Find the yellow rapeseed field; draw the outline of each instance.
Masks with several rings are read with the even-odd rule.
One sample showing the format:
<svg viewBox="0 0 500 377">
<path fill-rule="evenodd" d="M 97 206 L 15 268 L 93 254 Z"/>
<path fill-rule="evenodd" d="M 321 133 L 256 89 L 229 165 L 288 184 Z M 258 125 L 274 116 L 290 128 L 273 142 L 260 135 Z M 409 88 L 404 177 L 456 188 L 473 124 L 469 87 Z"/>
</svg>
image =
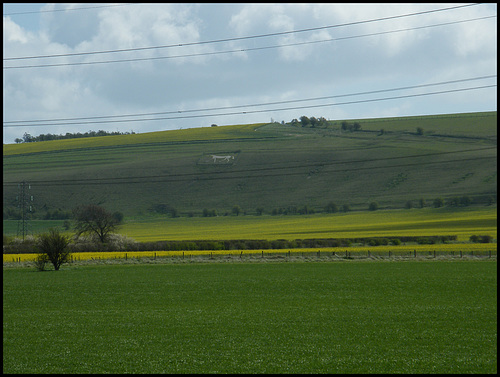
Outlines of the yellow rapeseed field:
<svg viewBox="0 0 500 377">
<path fill-rule="evenodd" d="M 470 244 L 461 244 L 408 245 L 389 246 L 362 246 L 330 248 L 318 248 L 247 250 L 232 250 L 168 251 L 139 251 L 93 252 L 73 253 L 71 257 L 73 261 L 96 260 L 145 258 L 183 256 L 187 257 L 191 256 L 206 255 L 233 255 L 235 256 L 257 254 L 264 252 L 265 255 L 276 253 L 284 254 L 289 252 L 294 254 L 303 253 L 334 253 L 341 256 L 347 253 L 352 256 L 360 256 L 377 255 L 389 255 L 389 251 L 395 255 L 410 255 L 415 252 L 419 255 L 423 255 L 427 253 L 432 256 L 435 252 L 439 255 L 452 255 L 459 256 L 461 251 L 464 255 L 478 254 L 481 255 L 487 255 L 490 250 L 492 255 L 496 255 L 497 243 L 482 244 L 484 243 Z M 3 254 L 3 262 L 18 262 L 33 261 L 37 254 Z"/>
</svg>

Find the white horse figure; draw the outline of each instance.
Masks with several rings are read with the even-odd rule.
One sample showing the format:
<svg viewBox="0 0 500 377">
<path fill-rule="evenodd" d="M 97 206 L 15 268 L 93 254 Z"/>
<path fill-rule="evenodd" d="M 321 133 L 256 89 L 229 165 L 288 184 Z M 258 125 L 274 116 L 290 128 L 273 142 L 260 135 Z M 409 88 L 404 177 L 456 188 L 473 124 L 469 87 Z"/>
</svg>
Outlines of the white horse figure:
<svg viewBox="0 0 500 377">
<path fill-rule="evenodd" d="M 215 164 L 217 161 L 228 162 L 232 159 L 234 159 L 234 156 L 228 155 L 224 156 L 212 155 L 213 161 Z"/>
</svg>

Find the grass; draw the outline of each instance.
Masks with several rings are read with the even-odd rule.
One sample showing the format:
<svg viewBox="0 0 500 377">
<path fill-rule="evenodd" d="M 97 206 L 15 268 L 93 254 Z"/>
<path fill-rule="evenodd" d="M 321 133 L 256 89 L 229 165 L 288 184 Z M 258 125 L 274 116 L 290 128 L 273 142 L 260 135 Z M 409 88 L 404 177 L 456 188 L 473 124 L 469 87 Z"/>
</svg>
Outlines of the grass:
<svg viewBox="0 0 500 377">
<path fill-rule="evenodd" d="M 27 269 L 3 269 L 3 373 L 497 373 L 497 261 L 478 261 L 337 262 L 325 263 L 210 264 L 157 265 L 63 266 L 60 271 L 37 272 Z"/>
<path fill-rule="evenodd" d="M 44 142 L 13 144 L 4 144 L 3 148 L 3 152 L 6 156 L 18 154 L 25 154 L 60 151 L 76 149 L 91 149 L 107 147 L 120 147 L 128 145 L 167 143 L 207 140 L 222 140 L 230 138 L 255 138 L 255 129 L 264 124 L 248 124 L 244 125 L 237 125 L 213 128 L 209 127 L 194 128 L 182 130 L 175 130 L 166 132 L 162 131 L 128 135 L 119 135 L 88 138 L 68 139 Z"/>
<path fill-rule="evenodd" d="M 214 218 L 191 217 L 169 218 L 162 216 L 127 221 L 119 228 L 118 232 L 137 241 L 184 240 L 264 239 L 273 240 L 279 239 L 330 238 L 381 237 L 404 236 L 458 235 L 458 241 L 468 241 L 471 235 L 489 235 L 497 239 L 497 215 L 496 206 L 455 209 L 446 208 L 434 209 L 430 208 L 406 210 L 381 210 L 373 212 L 365 211 L 347 213 L 285 216 L 221 216 Z M 59 227 L 63 231 L 63 221 L 51 221 L 35 220 L 31 222 L 33 234 L 45 232 L 51 227 Z M 2 223 L 4 235 L 16 236 L 18 221 L 6 220 Z"/>
<path fill-rule="evenodd" d="M 101 205 L 111 212 L 120 211 L 129 219 L 150 216 L 159 204 L 173 206 L 181 216 L 201 215 L 203 209 L 214 210 L 223 215 L 237 205 L 247 214 L 256 214 L 259 207 L 268 215 L 275 209 L 307 206 L 319 213 L 331 200 L 339 206 L 348 205 L 354 210 L 366 210 L 370 202 L 377 201 L 380 208 L 404 208 L 408 200 L 415 206 L 422 197 L 430 206 L 437 197 L 445 199 L 467 196 L 478 206 L 496 200 L 496 112 L 482 113 L 361 120 L 362 132 L 341 132 L 339 120 L 326 129 L 301 128 L 274 123 L 201 128 L 140 134 L 8 145 L 4 145 L 4 208 L 17 209 L 18 183 L 24 181 L 31 183 L 30 195 L 34 197 L 33 205 L 37 216 L 42 217 L 48 209 L 69 212 L 77 205 L 91 203 Z M 237 156 L 231 164 L 210 164 L 206 158 L 213 154 Z M 416 135 L 416 127 L 424 128 L 424 135 Z M 387 130 L 382 136 L 380 129 Z"/>
</svg>

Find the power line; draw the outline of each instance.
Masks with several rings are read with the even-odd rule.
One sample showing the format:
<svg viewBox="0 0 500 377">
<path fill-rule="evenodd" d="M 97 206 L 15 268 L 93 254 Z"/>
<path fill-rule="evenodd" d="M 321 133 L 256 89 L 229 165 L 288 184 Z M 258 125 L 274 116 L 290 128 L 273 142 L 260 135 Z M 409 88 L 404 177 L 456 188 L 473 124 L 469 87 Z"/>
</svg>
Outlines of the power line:
<svg viewBox="0 0 500 377">
<path fill-rule="evenodd" d="M 87 7 L 75 8 L 59 9 L 45 10 L 31 11 L 15 12 L 4 14 L 2 15 L 5 16 L 21 15 L 32 14 L 43 13 L 62 12 L 80 10 L 84 10 L 101 8 L 105 8 L 123 6 L 138 4 L 140 3 L 127 3 L 125 4 L 118 4 L 104 5 Z"/>
<path fill-rule="evenodd" d="M 251 104 L 217 107 L 196 109 L 184 110 L 175 110 L 171 111 L 115 115 L 86 117 L 66 118 L 41 119 L 31 120 L 4 121 L 4 127 L 24 126 L 28 123 L 57 122 L 63 122 L 81 120 L 87 120 L 104 119 L 130 117 L 161 115 L 186 113 L 206 111 L 226 110 L 240 108 L 244 108 L 264 106 L 283 104 L 289 103 L 313 101 L 345 97 L 379 93 L 402 90 L 421 88 L 425 87 L 449 84 L 493 78 L 497 77 L 497 75 L 486 75 L 488 76 L 483 76 L 439 82 L 433 83 L 402 87 L 370 91 L 346 94 L 291 100 Z M 23 123 L 21 124 L 12 124 L 14 123 Z M 49 125 L 53 124 L 45 124 Z"/>
<path fill-rule="evenodd" d="M 203 118 L 218 116 L 240 115 L 251 114 L 275 111 L 283 111 L 304 109 L 325 107 L 329 107 L 365 103 L 410 98 L 467 91 L 496 87 L 498 84 L 492 84 L 490 85 L 486 85 L 466 88 L 445 90 L 425 93 L 404 95 L 390 97 L 370 99 L 342 102 L 323 104 L 299 106 L 268 109 L 242 111 L 212 114 L 190 115 L 137 119 L 108 120 L 98 121 L 77 122 L 55 123 L 50 123 L 32 124 L 28 125 L 24 124 L 4 125 L 4 128 L 15 127 L 26 127 L 55 126 L 81 125 L 94 124 L 143 122 L 146 121 L 173 120 L 180 119 Z"/>
<path fill-rule="evenodd" d="M 17 60 L 24 59 L 47 58 L 58 57 L 75 56 L 88 55 L 136 51 L 167 48 L 217 43 L 233 41 L 259 38 L 283 35 L 321 30 L 354 25 L 388 20 L 425 14 L 451 10 L 466 7 L 481 5 L 479 2 L 474 4 L 471 4 L 445 8 L 434 10 L 418 12 L 413 13 L 361 21 L 311 28 L 264 34 L 249 36 L 228 38 L 215 40 L 182 43 L 166 45 L 143 47 L 124 49 L 120 49 L 75 53 L 59 54 L 18 57 L 5 58 L 2 60 Z M 122 4 L 126 6 L 131 4 Z M 89 8 L 80 8 L 84 10 Z"/>
<path fill-rule="evenodd" d="M 370 170 L 401 167 L 420 166 L 436 164 L 454 163 L 487 159 L 496 159 L 498 156 L 483 156 L 467 159 L 460 159 L 440 161 L 417 162 L 393 165 L 369 167 L 347 168 L 326 171 L 326 173 L 332 173 L 351 172 L 365 170 Z M 196 181 L 235 179 L 248 179 L 249 175 L 229 176 L 195 177 L 190 178 L 186 177 L 178 178 L 179 174 L 174 176 L 152 177 L 143 177 L 148 179 L 148 183 L 172 182 L 189 181 L 197 180 Z M 50 181 L 32 182 L 40 186 L 76 186 L 123 184 L 145 184 L 145 182 L 141 180 L 137 181 L 125 181 L 117 182 L 113 181 L 105 182 L 92 182 L 88 180 L 83 181 L 70 181 L 60 182 Z M 252 178 L 259 178 L 284 176 L 303 175 L 307 173 L 303 172 L 285 172 L 281 171 L 265 175 L 253 175 Z M 4 186 L 13 186 L 15 183 L 4 182 Z M 367 160 L 363 162 L 368 162 L 372 160 Z M 231 174 L 228 172 L 223 172 L 226 174 Z M 213 173 L 203 173 L 206 174 L 215 174 Z M 150 179 L 159 179 L 154 181 Z"/>
<path fill-rule="evenodd" d="M 481 151 L 496 149 L 497 147 L 488 147 L 465 150 L 428 153 L 405 156 L 387 157 L 345 161 L 337 161 L 319 162 L 295 165 L 266 167 L 242 170 L 220 171 L 205 173 L 183 173 L 164 175 L 134 176 L 130 177 L 98 178 L 93 178 L 79 180 L 75 179 L 61 180 L 56 181 L 50 180 L 29 181 L 38 186 L 92 185 L 125 184 L 145 183 L 142 181 L 146 180 L 150 183 L 154 183 L 166 181 L 172 182 L 194 180 L 210 180 L 227 179 L 248 178 L 250 173 L 272 172 L 273 174 L 252 176 L 253 178 L 262 177 L 297 175 L 306 174 L 303 172 L 282 172 L 285 170 L 351 164 L 357 164 L 369 162 L 375 162 L 418 158 Z M 483 159 L 496 158 L 496 156 L 481 156 L 473 158 L 449 160 L 445 161 L 417 162 L 388 166 L 368 167 L 348 168 L 325 171 L 328 173 L 373 169 L 422 165 L 438 163 L 459 162 Z M 11 186 L 17 184 L 14 182 L 3 182 L 4 186 Z M 241 173 L 245 174 L 240 176 L 233 176 Z"/>
<path fill-rule="evenodd" d="M 230 50 L 209 52 L 195 53 L 180 55 L 176 55 L 153 57 L 136 58 L 96 61 L 86 62 L 64 63 L 45 64 L 2 67 L 5 69 L 41 68 L 51 67 L 102 64 L 145 61 L 184 58 L 208 56 L 214 55 L 255 51 L 264 50 L 313 44 L 337 41 L 388 34 L 416 30 L 434 27 L 443 26 L 481 20 L 498 17 L 494 15 L 491 16 L 487 16 L 464 20 L 454 21 L 417 27 L 401 29 L 350 36 L 311 41 L 302 42 L 249 48 L 242 48 Z M 95 53 L 75 53 L 77 54 L 59 55 L 64 56 L 90 54 Z M 7 58 L 3 60 L 24 59 L 26 58 Z M 188 44 L 182 44 L 170 47 L 184 46 Z M 56 57 L 55 56 L 39 56 L 42 57 Z M 141 48 L 144 49 L 151 49 L 149 48 Z"/>
</svg>

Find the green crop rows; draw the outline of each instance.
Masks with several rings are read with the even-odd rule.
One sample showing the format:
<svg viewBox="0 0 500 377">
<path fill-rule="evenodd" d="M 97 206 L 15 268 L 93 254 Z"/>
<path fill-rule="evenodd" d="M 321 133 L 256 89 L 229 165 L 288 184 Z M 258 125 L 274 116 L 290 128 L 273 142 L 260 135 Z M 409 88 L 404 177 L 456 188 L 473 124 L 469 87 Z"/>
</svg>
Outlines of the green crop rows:
<svg viewBox="0 0 500 377">
<path fill-rule="evenodd" d="M 3 269 L 3 373 L 497 373 L 497 261 L 478 261 L 334 262 L 303 263 L 221 264 L 64 266 L 59 272 L 35 272 L 29 269 Z"/>
</svg>

